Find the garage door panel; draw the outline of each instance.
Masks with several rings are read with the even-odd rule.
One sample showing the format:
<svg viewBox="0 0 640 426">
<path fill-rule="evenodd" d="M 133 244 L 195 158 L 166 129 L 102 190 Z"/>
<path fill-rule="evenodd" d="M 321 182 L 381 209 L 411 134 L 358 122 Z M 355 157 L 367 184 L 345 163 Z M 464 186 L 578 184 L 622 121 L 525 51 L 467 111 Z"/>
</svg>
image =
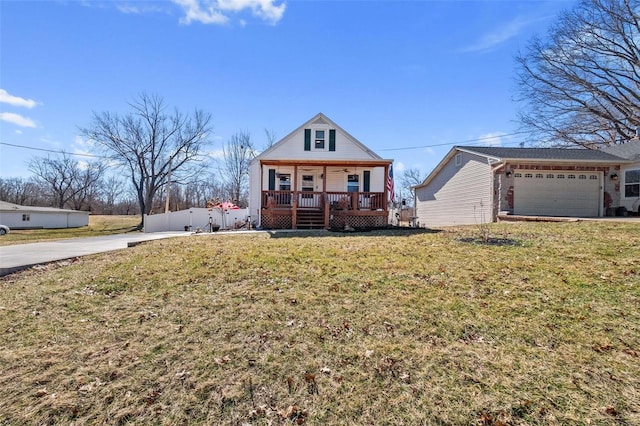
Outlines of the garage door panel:
<svg viewBox="0 0 640 426">
<path fill-rule="evenodd" d="M 600 207 L 600 175 L 596 173 L 549 172 L 541 173 L 527 170 L 515 173 L 514 196 L 514 213 L 522 215 L 567 216 L 580 216 L 587 217 L 599 215 Z"/>
</svg>

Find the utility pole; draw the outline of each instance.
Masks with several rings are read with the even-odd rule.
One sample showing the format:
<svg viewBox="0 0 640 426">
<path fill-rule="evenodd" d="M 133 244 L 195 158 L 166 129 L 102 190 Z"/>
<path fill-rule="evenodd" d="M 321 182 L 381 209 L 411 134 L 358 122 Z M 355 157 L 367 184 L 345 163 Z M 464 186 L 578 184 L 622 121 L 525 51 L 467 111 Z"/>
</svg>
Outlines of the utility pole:
<svg viewBox="0 0 640 426">
<path fill-rule="evenodd" d="M 172 171 L 171 165 L 171 161 L 172 159 L 170 157 L 169 162 L 169 167 L 167 175 L 166 199 L 165 209 L 165 213 L 169 213 L 170 195 L 171 175 L 171 169 Z"/>
</svg>

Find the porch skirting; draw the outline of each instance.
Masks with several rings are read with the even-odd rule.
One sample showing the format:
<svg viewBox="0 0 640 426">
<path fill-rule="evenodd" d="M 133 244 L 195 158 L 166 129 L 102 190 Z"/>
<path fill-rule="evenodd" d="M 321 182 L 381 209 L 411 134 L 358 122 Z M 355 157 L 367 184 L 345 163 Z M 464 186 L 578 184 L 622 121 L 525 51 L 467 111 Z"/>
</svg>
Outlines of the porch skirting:
<svg viewBox="0 0 640 426">
<path fill-rule="evenodd" d="M 361 228 L 381 228 L 387 226 L 388 222 L 387 217 L 387 211 L 384 216 L 377 214 L 373 212 L 370 214 L 360 211 L 360 215 L 355 216 L 350 214 L 334 213 L 329 221 L 329 227 L 332 229 L 344 229 L 347 225 L 352 228 L 356 229 Z"/>
<path fill-rule="evenodd" d="M 290 210 L 279 210 L 263 209 L 261 217 L 261 227 L 264 229 L 293 229 L 293 222 L 291 212 Z"/>
<path fill-rule="evenodd" d="M 321 227 L 329 229 L 343 229 L 347 226 L 356 229 L 361 229 L 382 228 L 388 226 L 388 212 L 384 211 L 371 211 L 331 210 L 327 218 L 329 222 Z M 264 229 L 295 229 L 292 209 L 263 209 L 261 213 L 261 227 Z"/>
</svg>

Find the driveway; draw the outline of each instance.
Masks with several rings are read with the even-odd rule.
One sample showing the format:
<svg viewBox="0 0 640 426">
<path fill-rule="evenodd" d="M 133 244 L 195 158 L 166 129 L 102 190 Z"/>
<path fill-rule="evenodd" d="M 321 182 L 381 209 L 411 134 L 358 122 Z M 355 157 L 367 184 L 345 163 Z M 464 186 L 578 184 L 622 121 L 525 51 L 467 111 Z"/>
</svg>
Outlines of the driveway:
<svg viewBox="0 0 640 426">
<path fill-rule="evenodd" d="M 4 275 L 39 264 L 62 260 L 80 256 L 105 252 L 126 248 L 140 242 L 159 239 L 192 235 L 192 232 L 159 232 L 157 233 L 137 233 L 119 234 L 99 237 L 77 238 L 47 242 L 11 245 L 0 247 L 0 277 Z"/>
</svg>

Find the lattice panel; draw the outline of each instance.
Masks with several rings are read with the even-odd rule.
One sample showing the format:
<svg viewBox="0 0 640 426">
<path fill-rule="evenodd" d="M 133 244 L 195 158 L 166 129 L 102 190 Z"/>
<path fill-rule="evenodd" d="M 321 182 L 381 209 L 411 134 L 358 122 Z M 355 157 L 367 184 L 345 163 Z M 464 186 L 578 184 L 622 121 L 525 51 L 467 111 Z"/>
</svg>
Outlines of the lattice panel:
<svg viewBox="0 0 640 426">
<path fill-rule="evenodd" d="M 334 218 L 330 220 L 330 227 L 337 229 L 343 229 L 347 224 L 353 228 L 374 228 L 383 227 L 387 225 L 386 218 L 381 216 L 334 216 Z"/>
<path fill-rule="evenodd" d="M 291 216 L 283 215 L 266 215 L 266 214 L 262 216 L 262 228 L 267 229 L 292 229 L 292 221 Z"/>
</svg>

